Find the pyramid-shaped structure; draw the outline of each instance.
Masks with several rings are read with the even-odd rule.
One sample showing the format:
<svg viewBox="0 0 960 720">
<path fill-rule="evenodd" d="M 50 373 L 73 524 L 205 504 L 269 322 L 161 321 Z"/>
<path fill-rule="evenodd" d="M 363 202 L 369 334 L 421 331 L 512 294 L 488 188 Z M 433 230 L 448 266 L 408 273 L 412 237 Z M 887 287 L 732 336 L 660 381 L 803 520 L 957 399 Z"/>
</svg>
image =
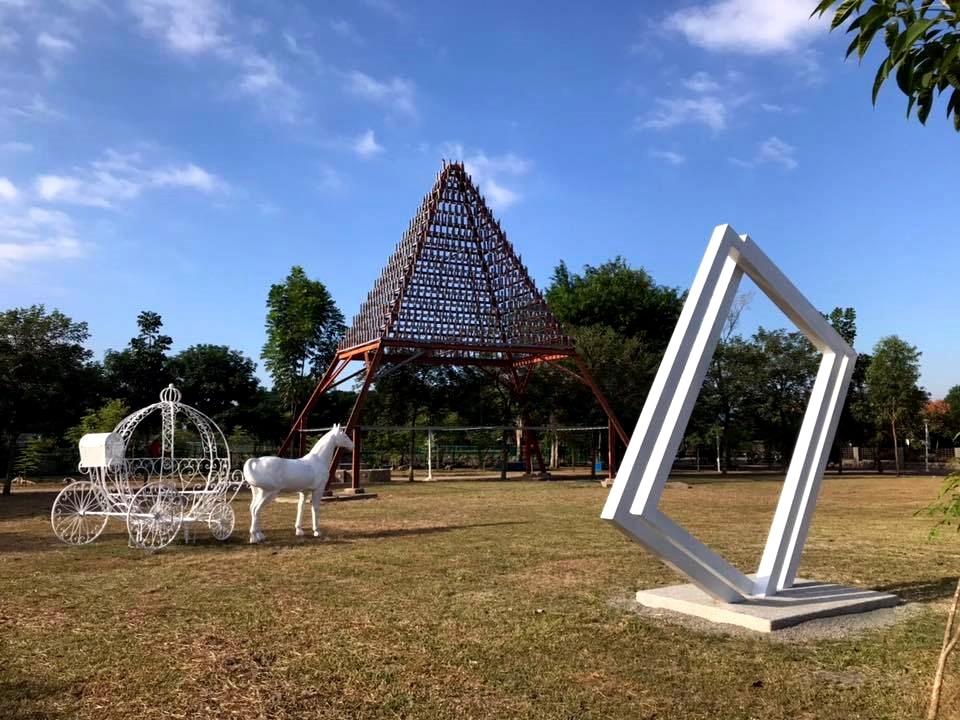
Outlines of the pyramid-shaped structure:
<svg viewBox="0 0 960 720">
<path fill-rule="evenodd" d="M 420 354 L 466 363 L 472 360 L 509 364 L 543 355 L 565 355 L 573 352 L 573 341 L 566 336 L 461 162 L 445 163 L 431 192 L 426 197 L 340 345 L 339 355 L 376 343 L 382 347 L 385 359 Z"/>
</svg>

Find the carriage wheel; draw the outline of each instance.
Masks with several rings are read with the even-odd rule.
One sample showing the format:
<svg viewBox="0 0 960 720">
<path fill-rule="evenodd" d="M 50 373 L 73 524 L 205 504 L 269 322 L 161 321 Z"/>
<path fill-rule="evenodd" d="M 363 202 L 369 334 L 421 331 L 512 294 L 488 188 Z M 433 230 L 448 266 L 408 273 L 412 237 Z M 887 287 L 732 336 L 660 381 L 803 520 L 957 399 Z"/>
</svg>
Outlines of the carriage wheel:
<svg viewBox="0 0 960 720">
<path fill-rule="evenodd" d="M 211 534 L 214 538 L 220 541 L 227 540 L 233 532 L 235 521 L 235 514 L 231 505 L 226 502 L 216 504 L 210 514 L 208 523 Z"/>
<path fill-rule="evenodd" d="M 58 539 L 67 544 L 82 545 L 90 543 L 100 535 L 105 527 L 108 519 L 106 498 L 98 487 L 89 481 L 75 481 L 63 488 L 54 501 L 51 512 L 51 523 L 54 533 Z"/>
<path fill-rule="evenodd" d="M 133 495 L 127 515 L 127 526 L 131 546 L 150 551 L 157 551 L 168 545 L 176 538 L 182 524 L 184 505 L 182 496 L 171 485 L 155 481 L 145 485 Z"/>
</svg>

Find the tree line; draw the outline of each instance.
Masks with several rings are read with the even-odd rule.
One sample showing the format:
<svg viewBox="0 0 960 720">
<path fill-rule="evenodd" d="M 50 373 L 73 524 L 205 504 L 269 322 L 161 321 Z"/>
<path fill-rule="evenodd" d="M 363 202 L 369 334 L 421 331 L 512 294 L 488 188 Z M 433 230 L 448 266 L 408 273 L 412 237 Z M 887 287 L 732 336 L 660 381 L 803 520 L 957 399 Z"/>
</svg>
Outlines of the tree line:
<svg viewBox="0 0 960 720">
<path fill-rule="evenodd" d="M 266 303 L 265 342 L 260 356 L 273 384 L 266 388 L 256 376 L 256 361 L 225 345 L 196 344 L 174 354 L 160 314 L 146 309 L 137 316 L 138 333 L 124 348 L 108 350 L 100 362 L 91 356 L 88 326 L 40 305 L 0 312 L 0 465 L 5 468 L 5 493 L 18 468 L 29 467 L 33 454 L 58 447 L 68 449 L 85 432 L 111 430 L 127 413 L 157 401 L 159 391 L 171 382 L 182 390 L 184 401 L 211 416 L 230 438 L 272 452 L 329 363 L 346 328 L 343 315 L 324 285 L 296 265 L 284 280 L 270 287 Z M 788 460 L 817 370 L 818 354 L 801 333 L 761 328 L 747 337 L 739 331 L 740 316 L 749 299 L 741 297 L 732 310 L 686 432 L 685 452 L 716 452 L 724 473 L 746 452 L 772 465 Z M 647 271 L 618 258 L 574 273 L 561 261 L 543 294 L 627 429 L 637 419 L 682 307 L 685 293 L 656 282 Z M 511 394 L 509 380 L 488 369 L 406 365 L 377 381 L 364 410 L 364 425 L 502 426 L 514 424 L 522 413 L 536 426 L 604 425 L 606 419 L 587 386 L 549 367 L 534 373 L 523 398 Z M 838 431 L 837 443 L 878 448 L 919 437 L 926 418 L 932 443 L 951 444 L 960 427 L 960 385 L 933 402 L 918 384 L 920 351 L 902 339 L 891 335 L 860 355 Z M 356 395 L 352 390 L 329 392 L 313 413 L 312 425 L 344 421 Z M 384 436 L 365 442 L 366 451 L 411 459 L 414 451 L 403 438 Z M 856 312 L 851 308 L 836 308 L 826 316 L 848 343 L 856 339 Z M 489 437 L 463 437 L 463 442 L 496 445 L 507 441 L 495 432 Z"/>
</svg>

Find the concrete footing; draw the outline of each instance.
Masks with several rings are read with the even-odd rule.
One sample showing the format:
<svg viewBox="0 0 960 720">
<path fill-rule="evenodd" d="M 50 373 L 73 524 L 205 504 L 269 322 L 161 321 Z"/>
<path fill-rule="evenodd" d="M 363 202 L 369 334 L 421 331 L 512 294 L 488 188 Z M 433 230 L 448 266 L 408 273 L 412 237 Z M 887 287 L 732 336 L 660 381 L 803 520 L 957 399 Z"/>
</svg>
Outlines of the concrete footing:
<svg viewBox="0 0 960 720">
<path fill-rule="evenodd" d="M 678 585 L 639 591 L 636 596 L 637 602 L 647 607 L 663 609 L 704 619 L 716 623 L 732 624 L 761 632 L 770 632 L 795 625 L 812 619 L 859 613 L 900 604 L 898 596 L 887 593 L 807 580 L 797 580 L 793 587 L 779 592 L 776 596 L 765 598 L 751 598 L 739 603 L 727 603 L 716 600 L 692 584 Z"/>
</svg>

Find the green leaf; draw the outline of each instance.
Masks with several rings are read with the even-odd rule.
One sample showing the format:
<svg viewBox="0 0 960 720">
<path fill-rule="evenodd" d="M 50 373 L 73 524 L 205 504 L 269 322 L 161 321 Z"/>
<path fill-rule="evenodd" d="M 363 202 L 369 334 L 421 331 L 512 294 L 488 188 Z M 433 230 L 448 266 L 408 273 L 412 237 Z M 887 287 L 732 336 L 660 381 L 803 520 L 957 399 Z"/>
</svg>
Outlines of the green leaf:
<svg viewBox="0 0 960 720">
<path fill-rule="evenodd" d="M 842 24 L 851 14 L 854 10 L 858 10 L 864 0 L 846 0 L 839 5 L 831 22 L 830 30 L 832 31 Z M 820 12 L 822 13 L 833 3 L 820 3 L 823 8 Z"/>
<path fill-rule="evenodd" d="M 891 56 L 895 61 L 919 39 L 930 27 L 936 23 L 936 19 L 921 19 L 908 26 L 906 30 L 898 37 L 891 51 Z"/>
<path fill-rule="evenodd" d="M 872 101 L 875 106 L 881 86 L 887 78 L 892 67 L 892 63 L 888 57 L 879 67 L 874 83 L 872 93 Z"/>
<path fill-rule="evenodd" d="M 908 57 L 901 62 L 896 74 L 896 79 L 898 86 L 905 95 L 913 96 L 913 59 Z"/>
<path fill-rule="evenodd" d="M 917 100 L 917 112 L 918 118 L 923 125 L 925 123 L 932 107 L 933 97 L 932 91 L 927 90 L 919 94 Z"/>
</svg>

